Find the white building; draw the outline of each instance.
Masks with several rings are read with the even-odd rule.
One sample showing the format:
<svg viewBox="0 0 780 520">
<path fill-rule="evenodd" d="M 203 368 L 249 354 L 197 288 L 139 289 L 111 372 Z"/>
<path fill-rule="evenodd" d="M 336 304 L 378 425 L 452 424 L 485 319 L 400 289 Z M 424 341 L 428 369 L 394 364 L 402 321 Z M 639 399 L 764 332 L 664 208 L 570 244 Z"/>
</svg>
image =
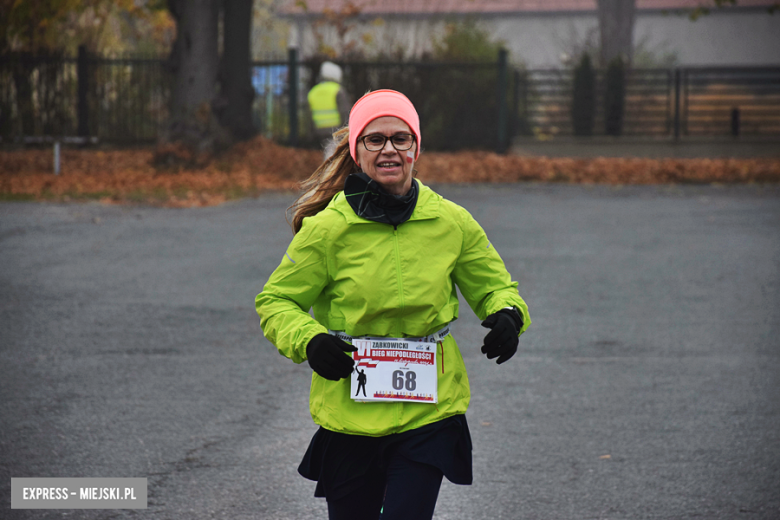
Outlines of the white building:
<svg viewBox="0 0 780 520">
<path fill-rule="evenodd" d="M 325 47 L 339 59 L 351 50 L 359 50 L 369 58 L 381 50 L 398 50 L 407 58 L 414 58 L 431 50 L 433 39 L 441 36 L 445 23 L 470 18 L 477 21 L 495 40 L 503 41 L 513 61 L 525 63 L 528 68 L 559 68 L 585 49 L 597 49 L 599 39 L 596 0 L 351 0 L 307 0 L 305 11 L 295 0 L 287 0 L 278 13 L 291 24 L 289 45 L 298 48 L 303 59 Z M 775 0 L 738 0 L 736 7 L 716 8 L 712 0 L 636 0 L 636 19 L 634 28 L 635 66 L 725 66 L 729 65 L 780 66 L 780 11 L 774 14 L 768 13 Z M 711 7 L 710 13 L 692 21 L 688 15 L 695 8 L 702 5 Z"/>
</svg>

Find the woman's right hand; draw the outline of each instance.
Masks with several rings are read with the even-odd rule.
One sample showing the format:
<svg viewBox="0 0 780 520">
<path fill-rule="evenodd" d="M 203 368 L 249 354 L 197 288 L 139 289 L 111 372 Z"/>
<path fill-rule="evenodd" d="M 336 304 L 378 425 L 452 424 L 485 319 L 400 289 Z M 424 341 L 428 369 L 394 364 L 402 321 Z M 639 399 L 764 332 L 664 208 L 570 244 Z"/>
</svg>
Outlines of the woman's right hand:
<svg viewBox="0 0 780 520">
<path fill-rule="evenodd" d="M 356 352 L 357 348 L 330 334 L 321 333 L 311 339 L 306 348 L 308 363 L 315 372 L 324 378 L 329 380 L 336 381 L 343 378 L 349 377 L 352 372 L 355 361 L 344 352 Z"/>
</svg>

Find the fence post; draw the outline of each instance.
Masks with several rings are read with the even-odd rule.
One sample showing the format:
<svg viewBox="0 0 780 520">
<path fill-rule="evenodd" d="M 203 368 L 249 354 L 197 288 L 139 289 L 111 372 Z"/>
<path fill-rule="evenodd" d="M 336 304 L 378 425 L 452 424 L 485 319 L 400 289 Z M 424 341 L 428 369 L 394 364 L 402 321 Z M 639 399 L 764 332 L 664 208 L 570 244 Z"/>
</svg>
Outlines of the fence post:
<svg viewBox="0 0 780 520">
<path fill-rule="evenodd" d="M 78 113 L 78 135 L 84 137 L 89 136 L 89 112 L 88 103 L 89 81 L 89 57 L 85 46 L 81 44 L 78 48 L 77 69 L 77 75 L 78 103 L 77 107 Z"/>
<path fill-rule="evenodd" d="M 680 137 L 681 115 L 681 72 L 680 68 L 675 68 L 674 73 L 674 140 L 679 141 Z"/>
<path fill-rule="evenodd" d="M 731 109 L 731 132 L 733 136 L 737 137 L 740 133 L 740 110 L 737 106 Z"/>
<path fill-rule="evenodd" d="M 507 130 L 507 111 L 508 105 L 507 101 L 508 93 L 508 53 L 506 49 L 500 48 L 498 56 L 498 72 L 497 87 L 498 91 L 497 95 L 498 117 L 497 142 L 496 151 L 501 154 L 505 153 L 508 147 Z"/>
<path fill-rule="evenodd" d="M 520 124 L 519 118 L 520 88 L 520 73 L 516 68 L 513 71 L 512 100 L 512 106 L 511 113 L 512 115 L 509 127 L 510 138 L 518 135 Z"/>
<path fill-rule="evenodd" d="M 54 175 L 60 175 L 60 141 L 58 140 L 54 142 L 53 155 L 53 165 Z"/>
<path fill-rule="evenodd" d="M 288 52 L 288 71 L 289 111 L 289 146 L 297 146 L 298 142 L 298 57 L 296 48 L 290 48 Z"/>
<path fill-rule="evenodd" d="M 274 100 L 273 88 L 271 78 L 273 68 L 269 66 L 265 66 L 265 95 L 266 107 L 265 112 L 266 138 L 271 139 L 273 136 L 273 122 Z"/>
</svg>

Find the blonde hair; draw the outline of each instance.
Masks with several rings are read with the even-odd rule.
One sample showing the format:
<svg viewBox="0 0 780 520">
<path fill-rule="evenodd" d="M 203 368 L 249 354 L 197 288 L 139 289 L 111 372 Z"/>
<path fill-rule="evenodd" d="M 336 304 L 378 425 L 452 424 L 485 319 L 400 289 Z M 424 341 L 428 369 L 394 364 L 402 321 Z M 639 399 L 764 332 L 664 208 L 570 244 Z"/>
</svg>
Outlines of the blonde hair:
<svg viewBox="0 0 780 520">
<path fill-rule="evenodd" d="M 300 229 L 304 218 L 315 215 L 324 209 L 338 192 L 342 191 L 346 178 L 350 174 L 360 170 L 350 154 L 349 139 L 349 128 L 345 126 L 334 133 L 333 138 L 336 145 L 335 151 L 319 166 L 309 178 L 300 184 L 301 194 L 287 210 L 288 220 L 295 235 Z"/>
</svg>

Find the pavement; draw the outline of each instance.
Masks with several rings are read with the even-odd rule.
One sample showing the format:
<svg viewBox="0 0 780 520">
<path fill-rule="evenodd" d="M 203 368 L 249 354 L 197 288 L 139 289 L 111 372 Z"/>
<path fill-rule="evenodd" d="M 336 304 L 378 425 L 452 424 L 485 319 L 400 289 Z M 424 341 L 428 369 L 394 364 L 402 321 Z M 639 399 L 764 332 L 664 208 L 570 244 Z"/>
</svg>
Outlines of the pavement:
<svg viewBox="0 0 780 520">
<path fill-rule="evenodd" d="M 453 327 L 469 372 L 473 399 L 467 416 L 474 441 L 474 485 L 443 484 L 435 519 L 779 519 L 780 511 L 780 186 L 659 186 L 625 187 L 518 184 L 433 187 L 471 211 L 484 227 L 528 301 L 533 323 L 514 358 L 500 367 L 478 353 L 485 331 L 466 305 Z M 291 236 L 283 215 L 292 194 L 274 193 L 210 208 L 170 209 L 92 204 L 0 203 L 0 519 L 326 519 L 325 501 L 313 498 L 314 484 L 297 475 L 296 467 L 315 428 L 308 413 L 309 368 L 281 357 L 262 335 L 252 301 L 282 257 Z M 10 510 L 11 477 L 147 477 L 147 510 Z"/>
</svg>

